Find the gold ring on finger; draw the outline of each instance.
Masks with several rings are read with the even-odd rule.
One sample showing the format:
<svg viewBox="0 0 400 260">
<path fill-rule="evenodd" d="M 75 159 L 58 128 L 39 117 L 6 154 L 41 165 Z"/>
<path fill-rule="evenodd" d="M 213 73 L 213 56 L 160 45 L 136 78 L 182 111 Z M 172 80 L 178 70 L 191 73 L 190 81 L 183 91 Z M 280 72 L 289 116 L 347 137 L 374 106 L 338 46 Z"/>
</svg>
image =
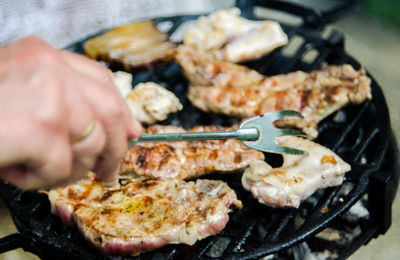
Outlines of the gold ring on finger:
<svg viewBox="0 0 400 260">
<path fill-rule="evenodd" d="M 74 138 L 73 143 L 76 143 L 80 142 L 84 140 L 92 134 L 95 128 L 96 124 L 96 120 L 92 120 L 88 127 L 85 130 L 83 134 L 78 137 Z"/>
</svg>

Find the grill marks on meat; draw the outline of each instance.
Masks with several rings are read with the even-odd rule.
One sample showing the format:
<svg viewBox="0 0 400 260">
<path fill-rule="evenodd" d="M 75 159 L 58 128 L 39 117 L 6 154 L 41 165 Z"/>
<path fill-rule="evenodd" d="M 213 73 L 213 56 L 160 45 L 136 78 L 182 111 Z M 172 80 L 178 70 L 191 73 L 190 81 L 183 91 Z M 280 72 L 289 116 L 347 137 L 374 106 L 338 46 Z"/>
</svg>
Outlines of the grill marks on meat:
<svg viewBox="0 0 400 260">
<path fill-rule="evenodd" d="M 276 76 L 266 77 L 251 69 L 235 64 L 211 60 L 207 52 L 199 55 L 199 51 L 189 46 L 180 46 L 178 50 L 177 59 L 184 70 L 185 75 L 189 78 L 190 82 L 188 97 L 194 106 L 204 111 L 246 118 L 277 110 L 294 110 L 300 112 L 305 118 L 290 117 L 280 121 L 279 126 L 300 128 L 311 138 L 315 138 L 318 134 L 316 128 L 318 122 L 349 103 L 359 104 L 367 99 L 371 99 L 370 79 L 366 75 L 363 69 L 357 71 L 350 65 L 330 66 L 308 73 L 300 71 Z"/>
<path fill-rule="evenodd" d="M 119 188 L 111 190 L 104 189 L 100 182 L 96 181 L 93 174 L 89 174 L 89 178 L 65 187 L 50 191 L 49 196 L 52 207 L 52 211 L 60 216 L 64 223 L 69 224 L 75 223 L 88 241 L 100 250 L 104 255 L 119 254 L 135 254 L 160 247 L 167 244 L 183 243 L 191 245 L 203 238 L 220 232 L 225 226 L 229 218 L 228 214 L 232 208 L 242 208 L 242 203 L 237 198 L 235 192 L 222 181 L 206 180 L 198 180 L 194 182 L 186 182 L 178 179 L 158 180 L 148 180 L 141 178 L 129 178 L 121 179 Z"/>
<path fill-rule="evenodd" d="M 209 140 L 205 141 L 160 143 L 141 143 L 129 151 L 121 166 L 121 172 L 130 172 L 139 175 L 143 175 L 155 178 L 172 178 L 187 179 L 218 171 L 221 172 L 230 172 L 243 169 L 253 160 L 263 160 L 265 156 L 261 152 L 247 148 L 240 141 L 234 140 Z M 167 126 L 155 125 L 147 129 L 148 133 L 173 133 L 186 132 L 183 128 L 172 126 Z M 187 131 L 190 132 L 217 131 L 232 130 L 231 128 L 225 128 L 214 126 L 198 126 Z"/>
<path fill-rule="evenodd" d="M 306 151 L 309 154 L 299 155 L 283 155 L 283 165 L 278 168 L 273 168 L 264 161 L 255 161 L 250 163 L 250 167 L 246 169 L 242 177 L 242 183 L 244 188 L 252 193 L 254 197 L 258 199 L 260 203 L 278 207 L 292 207 L 297 208 L 303 200 L 304 200 L 318 189 L 327 187 L 340 185 L 343 181 L 344 174 L 351 169 L 350 165 L 345 162 L 337 155 L 329 149 L 318 144 L 300 137 L 290 136 L 276 137 L 278 144 Z"/>
<path fill-rule="evenodd" d="M 168 35 L 158 30 L 153 20 L 142 20 L 117 27 L 87 41 L 85 43 L 83 47 L 86 54 L 93 58 L 107 62 L 112 65 L 116 65 L 129 71 L 147 69 L 152 68 L 155 64 L 160 63 L 169 62 L 173 60 L 175 55 L 175 45 L 168 40 Z"/>
<path fill-rule="evenodd" d="M 177 49 L 177 53 L 176 58 L 183 69 L 184 74 L 190 81 L 191 85 L 218 86 L 222 86 L 226 87 L 239 88 L 243 86 L 260 85 L 264 79 L 264 76 L 255 71 L 248 68 L 249 67 L 242 66 L 227 62 L 219 61 L 215 61 L 210 53 L 189 45 L 180 45 Z"/>
</svg>

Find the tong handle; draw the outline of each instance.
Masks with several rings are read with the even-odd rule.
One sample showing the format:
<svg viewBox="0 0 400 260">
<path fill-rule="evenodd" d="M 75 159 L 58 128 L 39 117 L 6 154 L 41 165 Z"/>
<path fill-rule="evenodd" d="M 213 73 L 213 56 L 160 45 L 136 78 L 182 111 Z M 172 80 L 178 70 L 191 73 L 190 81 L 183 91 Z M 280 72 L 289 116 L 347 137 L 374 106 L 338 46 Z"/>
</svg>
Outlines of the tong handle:
<svg viewBox="0 0 400 260">
<path fill-rule="evenodd" d="M 244 128 L 234 131 L 208 132 L 171 133 L 155 134 L 143 134 L 139 137 L 130 140 L 129 145 L 129 149 L 133 148 L 139 142 L 166 142 L 181 141 L 204 140 L 216 140 L 233 139 L 237 139 L 243 141 L 256 141 L 259 137 L 259 132 L 257 128 Z"/>
</svg>

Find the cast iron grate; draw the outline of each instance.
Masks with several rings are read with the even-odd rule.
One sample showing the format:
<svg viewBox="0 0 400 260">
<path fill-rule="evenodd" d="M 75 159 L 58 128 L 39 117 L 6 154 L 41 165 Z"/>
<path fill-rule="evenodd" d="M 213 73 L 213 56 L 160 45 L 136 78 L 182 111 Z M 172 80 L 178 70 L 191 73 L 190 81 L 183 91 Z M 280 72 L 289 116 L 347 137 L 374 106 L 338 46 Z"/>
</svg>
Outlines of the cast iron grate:
<svg viewBox="0 0 400 260">
<path fill-rule="evenodd" d="M 198 242 L 194 246 L 180 245 L 172 245 L 142 254 L 138 257 L 113 257 L 117 259 L 198 259 L 216 258 L 231 259 L 256 259 L 292 246 L 321 230 L 333 219 L 347 210 L 368 191 L 371 179 L 381 168 L 390 137 L 390 125 L 388 111 L 382 92 L 376 82 L 372 79 L 373 99 L 359 106 L 348 106 L 325 120 L 319 126 L 320 133 L 318 142 L 334 150 L 346 161 L 352 165 L 352 171 L 347 174 L 345 181 L 341 186 L 318 191 L 298 209 L 277 209 L 262 205 L 241 187 L 240 173 L 229 175 L 211 175 L 204 178 L 222 179 L 237 191 L 238 196 L 243 202 L 244 208 L 231 214 L 229 223 L 221 233 Z M 59 218 L 50 214 L 50 206 L 46 195 L 33 192 L 23 192 L 1 181 L 0 186 L 0 195 L 10 210 L 20 232 L 9 236 L 0 240 L 0 252 L 20 247 L 37 254 L 43 258 L 71 258 L 97 259 L 102 257 L 97 251 L 86 244 L 76 228 L 63 225 Z M 349 63 L 359 69 L 359 64 L 345 53 L 343 45 L 343 36 L 337 31 L 326 32 L 322 21 L 314 11 L 287 4 L 280 5 L 275 2 L 271 7 L 301 16 L 303 23 L 294 26 L 282 23 L 283 28 L 290 38 L 290 46 L 296 37 L 302 43 L 294 47 L 293 55 L 287 55 L 284 47 L 261 59 L 245 64 L 267 75 L 271 75 L 298 70 L 310 71 L 319 67 L 324 63 L 335 64 Z M 166 120 L 164 124 L 181 125 L 186 128 L 201 124 L 209 124 L 232 125 L 237 119 L 203 113 L 191 106 L 186 97 L 187 81 L 183 76 L 180 68 L 175 62 L 149 71 L 135 73 L 133 84 L 150 80 L 158 82 L 174 92 L 184 105 L 184 109 Z M 197 16 L 177 16 L 156 19 L 157 24 L 168 23 L 173 26 L 167 31 L 170 35 L 184 22 L 197 18 Z M 244 16 L 257 19 L 252 12 L 252 6 L 246 6 L 242 8 Z M 385 229 L 379 230 L 381 223 L 371 223 L 375 228 L 366 240 Z M 73 51 L 82 52 L 82 41 L 70 47 Z M 279 162 L 280 157 L 268 154 L 270 163 Z M 315 52 L 312 59 L 305 58 L 309 52 Z M 300 224 L 294 222 L 299 217 L 304 221 Z M 261 1 L 254 1 L 258 6 Z"/>
</svg>

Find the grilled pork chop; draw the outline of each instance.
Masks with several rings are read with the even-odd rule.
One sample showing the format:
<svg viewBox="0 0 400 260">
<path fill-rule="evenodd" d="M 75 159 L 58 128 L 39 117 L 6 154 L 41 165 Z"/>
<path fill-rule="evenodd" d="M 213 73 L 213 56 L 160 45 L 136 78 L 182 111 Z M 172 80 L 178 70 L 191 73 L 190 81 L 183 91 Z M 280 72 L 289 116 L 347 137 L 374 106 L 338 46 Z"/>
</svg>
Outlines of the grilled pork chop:
<svg viewBox="0 0 400 260">
<path fill-rule="evenodd" d="M 237 8 L 216 11 L 207 16 L 202 16 L 197 19 L 196 23 L 189 28 L 184 37 L 184 44 L 188 45 L 192 45 L 207 51 L 211 53 L 216 60 L 221 60 L 233 62 L 237 62 L 259 58 L 264 55 L 283 45 L 287 44 L 288 40 L 287 36 L 277 22 L 269 21 L 252 21 L 240 17 L 240 10 Z"/>
<path fill-rule="evenodd" d="M 351 169 L 350 165 L 345 162 L 337 155 L 329 149 L 318 144 L 300 137 L 290 136 L 276 137 L 278 144 L 302 150 L 308 152 L 308 154 L 300 155 L 293 155 L 283 154 L 284 161 L 282 166 L 278 168 L 273 168 L 265 162 L 260 160 L 251 162 L 249 167 L 245 171 L 242 177 L 242 184 L 245 189 L 251 191 L 254 197 L 258 199 L 260 203 L 278 207 L 292 207 L 297 208 L 303 200 L 304 200 L 318 189 L 333 186 L 340 185 L 343 181 L 344 174 Z"/>
<path fill-rule="evenodd" d="M 367 99 L 371 99 L 370 79 L 366 75 L 363 69 L 357 71 L 350 65 L 330 66 L 308 73 L 299 71 L 283 75 L 266 77 L 246 67 L 230 63 L 211 60 L 210 55 L 204 52 L 199 56 L 200 51 L 188 46 L 180 46 L 178 50 L 177 59 L 183 68 L 185 75 L 190 79 L 190 84 L 188 96 L 193 105 L 204 111 L 246 118 L 277 110 L 294 110 L 301 113 L 305 118 L 290 117 L 281 121 L 280 126 L 301 128 L 310 138 L 315 138 L 318 134 L 317 123 L 332 113 L 349 103 L 359 104 Z"/>
<path fill-rule="evenodd" d="M 121 166 L 121 172 L 128 172 L 155 178 L 170 178 L 187 179 L 218 171 L 221 172 L 230 172 L 247 167 L 252 160 L 263 160 L 264 156 L 262 152 L 250 149 L 244 146 L 240 141 L 231 139 L 232 140 L 214 140 L 186 142 L 174 142 L 140 143 L 128 152 Z M 148 128 L 146 132 L 151 133 L 186 132 L 183 128 L 172 126 L 166 126 L 156 125 Z M 214 126 L 198 126 L 188 130 L 188 132 L 215 131 L 231 130 L 233 129 Z"/>
<path fill-rule="evenodd" d="M 194 182 L 186 182 L 178 179 L 158 180 L 146 180 L 142 178 L 132 178 L 120 179 L 121 186 L 117 189 L 109 190 L 103 188 L 100 182 L 95 180 L 94 174 L 89 174 L 88 178 L 68 186 L 50 191 L 49 196 L 53 212 L 59 215 L 65 224 L 76 224 L 86 240 L 99 249 L 104 255 L 123 254 L 137 254 L 169 244 L 182 243 L 192 245 L 198 240 L 220 232 L 225 226 L 229 218 L 228 214 L 232 208 L 242 208 L 242 203 L 237 198 L 235 192 L 222 181 L 206 180 L 198 180 Z"/>
</svg>

